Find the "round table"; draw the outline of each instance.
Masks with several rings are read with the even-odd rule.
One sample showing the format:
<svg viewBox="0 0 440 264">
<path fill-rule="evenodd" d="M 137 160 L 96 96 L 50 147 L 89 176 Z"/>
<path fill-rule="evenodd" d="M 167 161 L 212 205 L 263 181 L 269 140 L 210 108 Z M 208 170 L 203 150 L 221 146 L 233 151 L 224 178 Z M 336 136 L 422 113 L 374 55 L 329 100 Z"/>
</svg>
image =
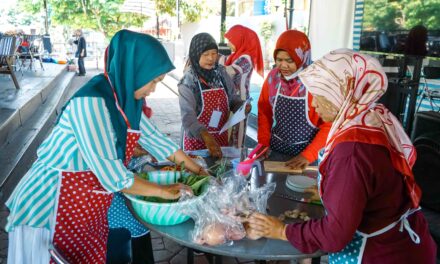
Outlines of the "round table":
<svg viewBox="0 0 440 264">
<path fill-rule="evenodd" d="M 250 240 L 246 238 L 238 241 L 234 241 L 232 245 L 206 246 L 194 243 L 190 234 L 194 227 L 194 223 L 191 219 L 181 224 L 170 226 L 165 226 L 153 225 L 145 222 L 137 217 L 138 220 L 150 229 L 174 241 L 179 244 L 189 248 L 221 256 L 225 256 L 259 260 L 285 260 L 309 258 L 313 258 L 313 263 L 319 263 L 319 257 L 326 254 L 320 251 L 311 254 L 305 254 L 301 252 L 286 241 L 262 238 L 257 240 Z M 265 173 L 263 168 L 262 176 L 258 175 L 256 170 L 254 169 L 249 180 L 250 188 L 256 188 L 270 182 L 276 182 L 276 189 L 268 201 L 268 215 L 278 216 L 287 210 L 297 209 L 307 212 L 311 218 L 321 218 L 324 214 L 324 208 L 320 205 L 306 203 L 298 201 L 304 198 L 309 198 L 310 194 L 295 192 L 286 187 L 285 182 L 287 174 L 275 173 Z M 301 173 L 316 178 L 316 170 L 312 170 Z M 188 263 L 192 263 L 192 250 L 188 250 Z M 130 209 L 136 217 L 136 215 L 129 204 Z"/>
</svg>

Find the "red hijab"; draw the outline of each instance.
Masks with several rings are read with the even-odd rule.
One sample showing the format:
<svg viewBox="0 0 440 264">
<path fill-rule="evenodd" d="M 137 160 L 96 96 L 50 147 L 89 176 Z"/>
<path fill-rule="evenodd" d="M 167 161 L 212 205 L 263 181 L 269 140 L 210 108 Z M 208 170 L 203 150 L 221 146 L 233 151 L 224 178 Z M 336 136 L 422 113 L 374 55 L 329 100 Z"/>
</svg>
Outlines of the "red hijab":
<svg viewBox="0 0 440 264">
<path fill-rule="evenodd" d="M 263 77 L 264 77 L 264 65 L 263 61 L 262 52 L 259 39 L 256 33 L 252 30 L 246 27 L 239 25 L 235 25 L 226 32 L 224 36 L 235 46 L 236 50 L 233 54 L 230 55 L 224 65 L 230 65 L 238 58 L 243 55 L 248 55 L 252 58 L 253 66 L 257 73 Z"/>
<path fill-rule="evenodd" d="M 310 64 L 311 60 L 311 46 L 308 37 L 302 32 L 295 30 L 287 30 L 280 35 L 277 41 L 273 56 L 276 61 L 276 56 L 278 51 L 282 50 L 286 51 L 289 55 L 294 61 L 299 70 L 302 66 L 306 67 Z"/>
</svg>

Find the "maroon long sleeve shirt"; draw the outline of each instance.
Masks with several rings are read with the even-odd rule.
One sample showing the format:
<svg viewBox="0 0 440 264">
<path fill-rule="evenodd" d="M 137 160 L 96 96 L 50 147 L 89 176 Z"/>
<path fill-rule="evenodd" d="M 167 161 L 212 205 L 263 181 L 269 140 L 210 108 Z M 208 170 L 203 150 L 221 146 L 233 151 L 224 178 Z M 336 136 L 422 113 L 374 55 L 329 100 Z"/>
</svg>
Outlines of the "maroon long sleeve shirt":
<svg viewBox="0 0 440 264">
<path fill-rule="evenodd" d="M 410 207 L 410 199 L 406 193 L 402 175 L 392 167 L 390 157 L 386 148 L 381 146 L 356 142 L 339 143 L 330 154 L 326 167 L 327 175 L 323 182 L 323 201 L 326 211 L 326 216 L 321 219 L 303 223 L 289 224 L 286 230 L 286 235 L 291 244 L 303 252 L 312 253 L 319 249 L 328 252 L 337 252 L 342 250 L 351 240 L 356 230 L 366 233 L 372 233 L 399 219 Z M 421 244 L 416 244 L 411 240 L 407 231 L 399 232 L 400 224 L 383 234 L 368 239 L 364 253 L 362 263 L 435 263 L 436 246 L 429 232 L 427 223 L 422 213 L 419 211 L 408 217 L 411 228 L 420 236 Z"/>
</svg>

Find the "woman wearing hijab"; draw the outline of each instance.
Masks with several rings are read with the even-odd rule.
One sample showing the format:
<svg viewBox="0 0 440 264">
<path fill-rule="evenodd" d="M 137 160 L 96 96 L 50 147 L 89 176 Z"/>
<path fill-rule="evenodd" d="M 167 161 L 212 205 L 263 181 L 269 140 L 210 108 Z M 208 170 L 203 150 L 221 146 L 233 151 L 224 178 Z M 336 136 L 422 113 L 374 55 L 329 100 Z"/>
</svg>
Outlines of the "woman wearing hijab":
<svg viewBox="0 0 440 264">
<path fill-rule="evenodd" d="M 183 137 L 183 150 L 189 150 L 208 149 L 211 156 L 216 157 L 222 157 L 221 146 L 228 146 L 228 132 L 219 133 L 221 129 L 227 121 L 231 110 L 236 111 L 243 103 L 239 96 L 234 93 L 234 84 L 226 72 L 224 67 L 218 64 L 218 47 L 213 37 L 207 33 L 199 33 L 192 38 L 189 51 L 189 67 L 180 81 L 178 85 L 179 93 L 179 101 L 182 119 L 182 125 L 184 130 Z M 250 112 L 250 105 L 246 105 L 246 113 Z"/>
<path fill-rule="evenodd" d="M 49 249 L 51 243 L 62 252 L 70 263 L 105 263 L 108 232 L 107 213 L 115 191 L 146 196 L 156 196 L 168 199 L 177 199 L 182 189 L 190 190 L 183 184 L 159 185 L 143 180 L 126 168 L 132 156 L 134 147 L 137 142 L 145 149 L 156 156 L 185 163 L 192 171 L 202 171 L 199 166 L 186 156 L 174 143 L 159 132 L 143 113 L 142 108 L 144 98 L 154 91 L 157 83 L 161 81 L 166 73 L 174 68 L 163 46 L 155 39 L 148 35 L 122 30 L 115 34 L 109 46 L 104 74 L 97 75 L 82 87 L 66 104 L 55 127 L 37 151 L 38 158 L 32 167 L 19 183 L 6 204 L 10 211 L 6 228 L 9 234 L 8 263 L 50 263 Z"/>
<path fill-rule="evenodd" d="M 278 239 L 287 240 L 302 252 L 311 253 L 319 249 L 329 253 L 329 263 L 435 263 L 436 253 L 436 246 L 429 232 L 428 226 L 419 206 L 421 192 L 415 181 L 411 170 L 416 158 L 415 149 L 398 120 L 382 105 L 376 103 L 386 90 L 388 81 L 385 73 L 375 58 L 344 49 L 331 52 L 310 66 L 298 76 L 313 96 L 313 104 L 323 120 L 333 122 L 326 144 L 323 159 L 320 166 L 319 192 L 327 214 L 321 219 L 286 225 L 273 217 L 256 214 L 250 218 L 251 231 L 258 235 Z"/>
<path fill-rule="evenodd" d="M 226 58 L 226 62 L 220 58 L 219 63 L 224 64 L 227 72 L 235 84 L 235 93 L 240 95 L 241 100 L 245 100 L 249 98 L 250 82 L 254 69 L 261 77 L 264 77 L 264 67 L 261 48 L 259 39 L 257 35 L 253 30 L 241 25 L 235 25 L 226 32 L 224 36 L 228 41 L 228 46 L 231 48 L 232 54 Z M 232 145 L 239 147 L 243 147 L 246 124 L 244 120 L 232 129 L 231 138 Z"/>
<path fill-rule="evenodd" d="M 298 78 L 298 74 L 310 64 L 310 42 L 304 33 L 294 30 L 288 30 L 281 34 L 277 41 L 274 53 L 274 58 L 276 66 L 268 75 L 263 85 L 258 104 L 258 142 L 263 145 L 269 146 L 272 151 L 271 159 L 287 161 L 286 165 L 296 169 L 303 169 L 310 163 L 316 160 L 320 149 L 324 146 L 331 124 L 322 120 L 311 105 L 311 96 Z"/>
</svg>

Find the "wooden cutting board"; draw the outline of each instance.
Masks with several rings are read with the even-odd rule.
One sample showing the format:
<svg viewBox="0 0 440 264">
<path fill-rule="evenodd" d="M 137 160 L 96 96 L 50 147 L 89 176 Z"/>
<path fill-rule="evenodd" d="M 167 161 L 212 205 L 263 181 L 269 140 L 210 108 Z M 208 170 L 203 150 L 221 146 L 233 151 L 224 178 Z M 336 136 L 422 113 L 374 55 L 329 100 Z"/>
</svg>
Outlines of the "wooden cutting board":
<svg viewBox="0 0 440 264">
<path fill-rule="evenodd" d="M 264 166 L 265 172 L 271 172 L 290 173 L 302 173 L 303 171 L 304 170 L 297 169 L 292 169 L 289 167 L 285 166 L 285 162 L 271 161 L 264 161 Z M 305 170 L 317 170 L 317 166 L 308 166 Z"/>
</svg>

